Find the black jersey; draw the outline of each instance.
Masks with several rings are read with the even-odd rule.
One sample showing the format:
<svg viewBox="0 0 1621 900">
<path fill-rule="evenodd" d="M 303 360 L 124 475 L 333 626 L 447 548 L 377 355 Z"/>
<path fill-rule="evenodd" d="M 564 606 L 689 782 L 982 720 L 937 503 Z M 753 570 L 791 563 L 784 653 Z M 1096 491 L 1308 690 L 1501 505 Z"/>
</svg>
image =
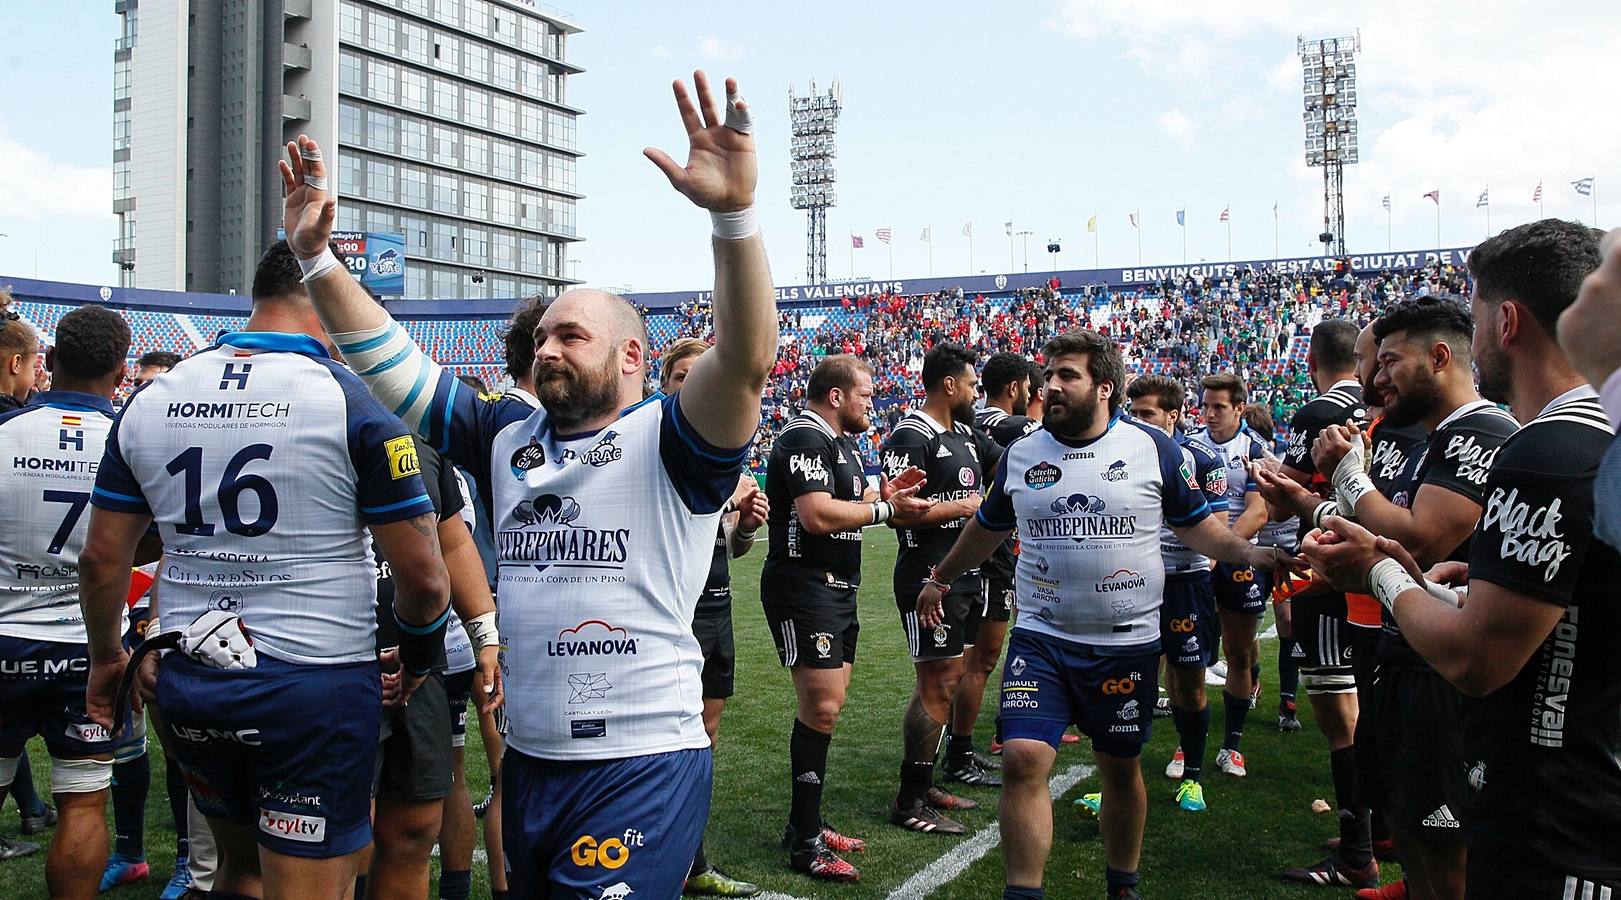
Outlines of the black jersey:
<svg viewBox="0 0 1621 900">
<path fill-rule="evenodd" d="M 695 616 L 713 615 L 728 611 L 732 600 L 730 572 L 729 568 L 730 550 L 725 527 L 721 525 L 718 529 L 712 556 L 710 571 L 695 609 Z"/>
<path fill-rule="evenodd" d="M 1469 562 L 1471 583 L 1486 581 L 1566 612 L 1514 680 L 1473 705 L 1465 725 L 1465 758 L 1469 761 L 1472 809 L 1467 819 L 1484 841 L 1550 868 L 1608 882 L 1621 879 L 1621 766 L 1621 657 L 1612 644 L 1621 627 L 1621 554 L 1593 536 L 1595 474 L 1614 434 L 1595 393 L 1585 386 L 1560 397 L 1503 446 L 1488 479 L 1485 512 L 1475 532 Z"/>
<path fill-rule="evenodd" d="M 975 412 L 976 426 L 987 433 L 997 450 L 997 457 L 1016 439 L 1040 427 L 1039 422 L 1026 416 L 1012 415 L 995 406 L 987 406 Z M 1016 534 L 1011 534 L 980 567 L 981 576 L 1008 589 L 1013 586 L 1017 539 Z M 984 471 L 994 471 L 995 460 L 984 459 L 981 463 Z"/>
<path fill-rule="evenodd" d="M 960 500 L 981 492 L 985 486 L 981 458 L 1000 455 L 990 437 L 965 424 L 955 423 L 947 430 L 918 409 L 901 418 L 882 449 L 882 463 L 885 473 L 892 479 L 913 466 L 925 471 L 926 483 L 918 495 L 944 502 Z M 958 519 L 941 525 L 918 528 L 897 527 L 900 548 L 894 572 L 894 585 L 897 596 L 915 596 L 932 568 L 943 559 L 956 540 L 966 519 Z M 979 592 L 980 581 L 977 569 L 964 574 L 953 584 L 953 591 Z"/>
<path fill-rule="evenodd" d="M 1321 432 L 1331 425 L 1367 424 L 1367 412 L 1360 385 L 1352 381 L 1344 381 L 1335 384 L 1327 391 L 1300 407 L 1290 421 L 1291 437 L 1283 459 L 1283 464 L 1308 475 L 1318 475 L 1311 453 L 1312 445 Z"/>
<path fill-rule="evenodd" d="M 423 483 L 439 522 L 443 522 L 459 515 L 466 504 L 457 481 L 454 467 L 444 463 L 443 458 L 423 441 L 415 441 L 417 457 Z M 376 646 L 379 651 L 399 644 L 399 629 L 394 619 L 393 606 L 394 588 L 391 565 L 384 557 L 380 547 L 374 541 L 371 546 L 377 576 L 376 631 Z M 445 661 L 442 654 L 438 664 L 443 665 Z"/>
<path fill-rule="evenodd" d="M 1417 423 L 1401 426 L 1387 425 L 1382 416 L 1369 425 L 1369 435 L 1371 446 L 1368 461 L 1368 473 L 1377 491 L 1387 498 L 1393 497 L 1393 486 L 1397 478 L 1412 457 L 1426 442 L 1426 435 L 1421 424 Z"/>
<path fill-rule="evenodd" d="M 803 527 L 793 500 L 808 493 L 828 493 L 838 500 L 860 501 L 866 488 L 860 453 L 846 436 L 839 434 L 815 413 L 807 410 L 796 415 L 777 436 L 767 463 L 766 491 L 770 509 L 768 555 L 762 571 L 762 599 L 792 604 L 803 591 L 818 585 L 846 594 L 860 584 L 861 528 L 825 535 L 812 534 Z"/>
<path fill-rule="evenodd" d="M 1488 474 L 1503 444 L 1519 427 L 1514 419 L 1488 401 L 1478 400 L 1461 407 L 1442 421 L 1421 450 L 1411 458 L 1392 484 L 1392 503 L 1409 510 L 1422 485 L 1435 485 L 1456 492 L 1484 508 Z M 1413 666 L 1427 668 L 1428 664 L 1408 645 L 1387 609 L 1383 614 L 1384 639 L 1380 641 L 1379 654 Z M 1469 557 L 1470 539 L 1466 539 L 1443 558 L 1465 562 Z"/>
</svg>

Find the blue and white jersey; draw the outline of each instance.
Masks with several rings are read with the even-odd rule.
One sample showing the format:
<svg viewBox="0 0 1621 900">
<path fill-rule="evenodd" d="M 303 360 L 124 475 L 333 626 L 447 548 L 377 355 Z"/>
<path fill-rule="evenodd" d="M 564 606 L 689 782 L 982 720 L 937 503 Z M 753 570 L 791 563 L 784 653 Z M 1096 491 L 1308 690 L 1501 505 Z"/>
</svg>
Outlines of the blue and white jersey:
<svg viewBox="0 0 1621 900">
<path fill-rule="evenodd" d="M 384 410 L 351 372 L 330 358 L 322 345 L 308 336 L 265 332 L 223 334 L 218 345 L 201 351 L 132 394 L 110 432 L 91 503 L 108 510 L 152 515 L 165 547 L 158 583 L 163 619 L 179 627 L 211 609 L 239 614 L 260 653 L 289 664 L 322 665 L 374 660 L 376 576 L 367 525 L 380 525 L 434 512 L 421 480 L 414 441 L 398 418 Z"/>
<path fill-rule="evenodd" d="M 1271 454 L 1260 437 L 1245 425 L 1241 425 L 1233 437 L 1224 442 L 1217 442 L 1206 426 L 1189 433 L 1188 441 L 1201 445 L 1225 464 L 1227 472 L 1228 526 L 1234 525 L 1245 510 L 1247 495 L 1259 490 L 1248 469 L 1248 462 L 1272 458 Z"/>
<path fill-rule="evenodd" d="M 5 527 L 0 530 L 0 635 L 31 640 L 84 643 L 87 639 L 80 603 L 78 564 L 88 527 L 87 507 L 114 414 L 109 399 L 80 392 L 50 391 L 38 395 L 25 407 L 0 416 L 0 508 L 6 511 Z"/>
<path fill-rule="evenodd" d="M 557 434 L 544 407 L 536 409 L 519 397 L 478 395 L 419 351 L 396 322 L 374 337 L 335 335 L 339 348 L 384 401 L 426 440 L 473 475 L 476 489 L 491 502 L 499 562 L 499 621 L 504 643 L 503 670 L 510 695 L 508 745 L 529 756 L 562 760 L 603 760 L 709 747 L 702 721 L 702 653 L 690 626 L 708 571 L 722 507 L 734 490 L 749 447 L 722 449 L 704 442 L 685 419 L 677 399 L 658 394 L 624 411 L 615 423 L 595 433 Z"/>
<path fill-rule="evenodd" d="M 1162 521 L 1178 527 L 1192 527 L 1211 514 L 1191 466 L 1175 442 L 1162 430 L 1116 417 L 1101 437 L 1074 444 L 1060 440 L 1043 427 L 1011 443 L 998 465 L 989 495 L 977 514 L 981 525 L 1001 532 L 1017 527 L 1022 545 L 1016 568 L 1016 595 L 1019 614 L 1015 628 L 1102 648 L 1129 648 L 1146 653 L 1158 645 L 1164 574 L 1159 532 Z"/>
<path fill-rule="evenodd" d="M 1222 513 L 1228 509 L 1227 490 L 1227 470 L 1224 463 L 1202 445 L 1190 442 L 1184 433 L 1175 437 L 1186 464 L 1192 470 L 1211 513 Z M 1209 570 L 1210 559 L 1187 545 L 1167 524 L 1161 528 L 1161 550 L 1166 572 L 1182 574 Z"/>
</svg>

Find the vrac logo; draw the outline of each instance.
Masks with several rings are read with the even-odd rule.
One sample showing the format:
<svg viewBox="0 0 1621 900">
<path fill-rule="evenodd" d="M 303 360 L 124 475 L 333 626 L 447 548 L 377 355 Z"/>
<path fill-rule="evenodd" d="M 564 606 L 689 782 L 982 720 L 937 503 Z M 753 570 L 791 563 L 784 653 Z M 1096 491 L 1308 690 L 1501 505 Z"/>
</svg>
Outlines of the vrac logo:
<svg viewBox="0 0 1621 900">
<path fill-rule="evenodd" d="M 1127 470 L 1127 463 L 1123 460 L 1118 460 L 1108 466 L 1108 468 L 1100 475 L 1105 481 L 1114 482 L 1118 482 L 1129 478 L 1129 474 Z"/>
<path fill-rule="evenodd" d="M 626 629 L 614 626 L 600 620 L 587 620 L 574 627 L 561 631 L 556 641 L 547 641 L 547 656 L 637 655 L 637 639 L 629 636 Z"/>
<path fill-rule="evenodd" d="M 399 253 L 396 249 L 390 248 L 379 254 L 371 266 L 371 270 L 374 275 L 382 277 L 391 277 L 403 274 L 404 265 Z"/>
<path fill-rule="evenodd" d="M 581 462 L 587 465 L 599 468 L 620 460 L 623 456 L 623 450 L 613 442 L 620 436 L 615 432 L 610 430 L 592 447 L 579 455 Z"/>
<path fill-rule="evenodd" d="M 596 900 L 626 900 L 634 891 L 629 885 L 622 881 L 613 885 L 603 888 L 601 893 Z"/>
</svg>

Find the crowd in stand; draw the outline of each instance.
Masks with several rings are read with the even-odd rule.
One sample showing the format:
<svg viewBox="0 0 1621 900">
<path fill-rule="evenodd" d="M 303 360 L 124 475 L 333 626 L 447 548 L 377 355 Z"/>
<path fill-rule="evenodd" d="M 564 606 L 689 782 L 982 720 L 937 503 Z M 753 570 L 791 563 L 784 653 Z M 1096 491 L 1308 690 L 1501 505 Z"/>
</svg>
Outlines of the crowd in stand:
<svg viewBox="0 0 1621 900">
<path fill-rule="evenodd" d="M 1225 276 L 1177 279 L 1124 287 L 1102 285 L 1064 286 L 1057 279 L 998 298 L 966 294 L 960 288 L 922 294 L 881 294 L 842 299 L 843 316 L 828 316 L 825 309 L 781 310 L 779 328 L 786 337 L 764 403 L 765 415 L 753 462 L 758 470 L 770 451 L 773 435 L 802 405 L 809 372 L 828 354 L 858 355 L 875 367 L 875 430 L 858 441 L 870 467 L 876 465 L 876 450 L 898 420 L 924 397 L 918 374 L 924 354 L 938 342 L 963 344 L 983 359 L 996 352 L 1032 353 L 1052 336 L 1074 327 L 1093 328 L 1119 342 L 1132 373 L 1168 375 L 1184 383 L 1190 400 L 1187 415 L 1197 417 L 1198 379 L 1209 372 L 1232 371 L 1242 376 L 1279 425 L 1315 394 L 1304 364 L 1305 335 L 1325 315 L 1363 321 L 1396 300 L 1436 293 L 1468 295 L 1468 279 L 1460 270 L 1446 266 L 1401 271 L 1298 273 L 1247 269 Z M 712 321 L 707 303 L 691 302 L 676 309 L 677 336 L 712 338 Z"/>
</svg>

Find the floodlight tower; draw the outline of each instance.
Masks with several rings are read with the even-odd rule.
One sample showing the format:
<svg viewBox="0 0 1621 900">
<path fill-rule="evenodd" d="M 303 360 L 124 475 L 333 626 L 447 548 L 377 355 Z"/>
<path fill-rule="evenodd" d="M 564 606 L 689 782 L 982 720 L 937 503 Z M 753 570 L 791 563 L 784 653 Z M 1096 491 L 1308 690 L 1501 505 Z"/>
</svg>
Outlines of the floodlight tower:
<svg viewBox="0 0 1621 900">
<path fill-rule="evenodd" d="M 817 95 L 814 79 L 807 95 L 796 95 L 790 86 L 792 208 L 807 210 L 807 247 L 806 278 L 812 285 L 827 281 L 826 210 L 836 204 L 836 171 L 832 162 L 837 157 L 836 132 L 839 114 L 842 108 L 842 90 L 837 80 L 823 95 Z"/>
<path fill-rule="evenodd" d="M 1360 35 L 1358 30 L 1353 36 L 1311 40 L 1297 37 L 1297 46 L 1303 67 L 1304 120 L 1306 129 L 1305 152 L 1307 165 L 1324 169 L 1324 230 L 1318 237 L 1330 255 L 1341 258 L 1346 255 L 1343 179 L 1343 166 L 1358 163 L 1355 54 L 1360 48 Z"/>
</svg>

